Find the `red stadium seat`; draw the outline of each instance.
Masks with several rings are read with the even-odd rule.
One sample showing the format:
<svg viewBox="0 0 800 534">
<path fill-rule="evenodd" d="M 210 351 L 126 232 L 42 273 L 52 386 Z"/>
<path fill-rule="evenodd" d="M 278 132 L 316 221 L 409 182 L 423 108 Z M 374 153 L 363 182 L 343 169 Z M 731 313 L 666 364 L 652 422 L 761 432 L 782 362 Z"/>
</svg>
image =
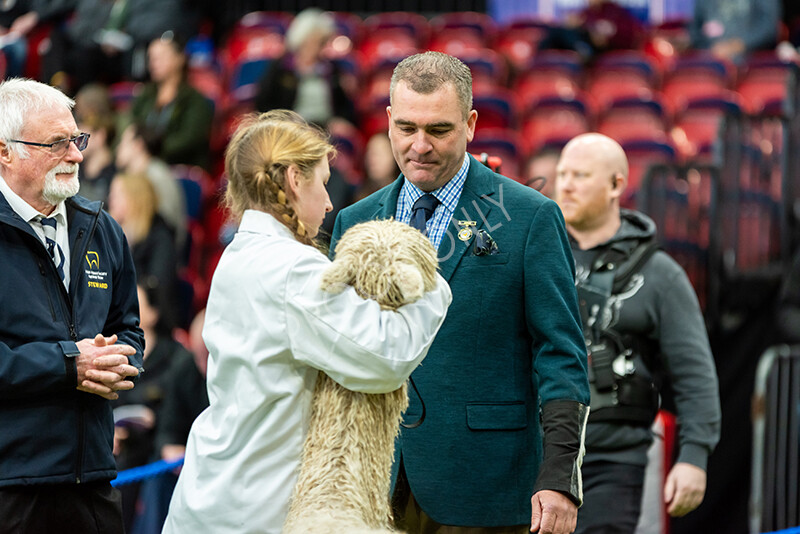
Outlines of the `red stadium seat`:
<svg viewBox="0 0 800 534">
<path fill-rule="evenodd" d="M 430 26 L 433 33 L 435 33 L 445 30 L 455 29 L 474 34 L 479 36 L 487 43 L 493 40 L 497 29 L 494 19 L 489 15 L 485 13 L 463 11 L 457 12 L 442 13 L 430 19 Z"/>
<path fill-rule="evenodd" d="M 653 61 L 648 58 L 643 53 L 635 51 L 621 51 L 606 53 L 599 57 L 590 71 L 586 83 L 586 90 L 601 107 L 621 98 L 651 98 L 660 83 L 660 75 Z"/>
<path fill-rule="evenodd" d="M 368 17 L 363 22 L 362 29 L 365 37 L 369 36 L 389 30 L 398 30 L 404 32 L 413 38 L 416 46 L 421 47 L 425 45 L 429 39 L 430 31 L 428 20 L 421 14 L 410 12 L 394 11 L 396 12 L 384 12 L 375 14 Z"/>
<path fill-rule="evenodd" d="M 357 48 L 362 58 L 365 70 L 368 72 L 385 60 L 390 59 L 404 58 L 420 51 L 418 38 L 402 27 L 383 29 L 376 31 L 366 32 Z"/>
<path fill-rule="evenodd" d="M 590 131 L 592 122 L 590 112 L 584 100 L 579 97 L 567 99 L 555 98 L 546 98 L 539 101 L 526 111 L 522 129 L 522 139 L 527 153 L 532 153 L 547 145 L 561 145 L 576 135 Z"/>
<path fill-rule="evenodd" d="M 528 109 L 544 98 L 553 98 L 572 99 L 581 93 L 578 74 L 575 70 L 558 66 L 550 68 L 533 68 L 520 75 L 513 88 L 516 95 L 518 104 L 521 109 Z"/>
<path fill-rule="evenodd" d="M 740 114 L 742 110 L 741 99 L 738 94 L 728 91 L 720 97 L 698 98 L 689 100 L 681 111 L 675 116 L 672 138 L 681 156 L 685 158 L 693 158 L 708 159 L 712 154 L 712 147 L 719 137 L 721 125 L 726 114 Z"/>
<path fill-rule="evenodd" d="M 660 142 L 667 142 L 668 138 L 667 131 L 667 123 L 663 106 L 658 99 L 650 98 L 624 98 L 613 101 L 603 111 L 598 121 L 597 131 L 610 137 L 621 143 L 631 139 L 647 139 Z"/>
<path fill-rule="evenodd" d="M 473 83 L 473 93 L 476 95 L 481 95 L 493 92 L 505 87 L 508 77 L 508 68 L 503 58 L 493 50 L 489 49 L 475 49 L 468 50 L 457 56 L 469 67 L 472 75 Z"/>
<path fill-rule="evenodd" d="M 621 206 L 629 208 L 635 207 L 638 193 L 643 177 L 650 166 L 657 164 L 672 163 L 676 162 L 676 152 L 673 146 L 667 142 L 655 141 L 648 138 L 638 139 L 631 138 L 621 143 L 627 157 L 629 167 L 628 184 L 624 194 L 620 200 Z"/>
<path fill-rule="evenodd" d="M 751 57 L 743 69 L 736 86 L 736 91 L 741 95 L 746 111 L 752 114 L 758 114 L 765 113 L 772 116 L 780 116 L 784 111 L 784 105 L 790 96 L 790 82 L 792 78 L 797 79 L 798 69 L 797 64 L 780 61 L 772 52 L 767 55 L 758 54 Z"/>
<path fill-rule="evenodd" d="M 672 69 L 665 73 L 662 91 L 665 101 L 673 113 L 685 106 L 688 100 L 723 96 L 726 90 L 731 89 L 732 79 L 732 68 L 729 64 L 705 55 L 692 55 L 679 58 Z"/>
<path fill-rule="evenodd" d="M 473 100 L 473 107 L 478 113 L 477 129 L 492 128 L 514 128 L 517 124 L 517 117 L 515 101 L 513 93 L 509 90 L 505 89 L 499 89 L 493 92 L 479 95 L 474 95 Z"/>
<path fill-rule="evenodd" d="M 529 20 L 531 21 L 516 21 L 500 29 L 492 48 L 505 57 L 512 67 L 515 73 L 522 74 L 529 71 L 529 65 L 536 55 L 539 44 L 547 34 L 549 25 L 540 21 Z"/>
<path fill-rule="evenodd" d="M 522 150 L 518 132 L 514 130 L 501 128 L 485 128 L 477 132 L 472 142 L 468 144 L 467 150 L 475 155 L 484 153 L 501 158 L 502 162 L 502 167 L 499 172 L 508 177 L 519 181 L 521 177 L 520 169 Z"/>
</svg>

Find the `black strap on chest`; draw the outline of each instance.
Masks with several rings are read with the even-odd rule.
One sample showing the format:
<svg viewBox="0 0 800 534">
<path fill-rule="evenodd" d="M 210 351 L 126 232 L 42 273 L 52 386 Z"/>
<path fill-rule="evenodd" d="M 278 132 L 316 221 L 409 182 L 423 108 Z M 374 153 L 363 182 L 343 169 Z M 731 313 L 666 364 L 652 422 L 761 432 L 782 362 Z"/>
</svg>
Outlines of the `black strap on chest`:
<svg viewBox="0 0 800 534">
<path fill-rule="evenodd" d="M 602 252 L 592 264 L 588 277 L 578 285 L 581 313 L 584 326 L 584 334 L 591 359 L 593 396 L 604 397 L 592 403 L 594 418 L 621 420 L 640 420 L 647 425 L 653 411 L 650 400 L 652 396 L 651 377 L 628 377 L 622 383 L 613 368 L 614 362 L 621 355 L 638 355 L 644 359 L 650 359 L 652 350 L 649 343 L 642 344 L 635 336 L 622 335 L 611 328 L 603 328 L 609 318 L 603 315 L 611 312 L 608 308 L 608 298 L 624 291 L 632 279 L 659 248 L 654 238 L 637 242 L 617 243 Z M 644 381 L 648 384 L 634 384 L 634 388 L 629 387 L 632 380 Z M 595 413 L 595 408 L 600 408 L 600 413 Z M 634 405 L 641 404 L 641 408 Z"/>
</svg>

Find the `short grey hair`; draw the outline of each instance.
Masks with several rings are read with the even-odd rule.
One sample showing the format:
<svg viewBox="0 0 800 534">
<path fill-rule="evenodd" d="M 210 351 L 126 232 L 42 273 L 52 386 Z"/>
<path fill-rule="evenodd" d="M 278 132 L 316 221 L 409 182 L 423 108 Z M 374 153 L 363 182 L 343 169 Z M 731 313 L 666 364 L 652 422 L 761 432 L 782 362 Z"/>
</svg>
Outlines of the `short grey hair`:
<svg viewBox="0 0 800 534">
<path fill-rule="evenodd" d="M 463 62 L 452 56 L 439 52 L 429 51 L 408 57 L 399 63 L 394 69 L 390 86 L 390 103 L 391 105 L 396 86 L 401 81 L 405 82 L 413 91 L 423 94 L 431 94 L 447 83 L 454 86 L 464 118 L 466 119 L 472 109 L 473 102 L 472 89 L 472 78 L 470 70 Z"/>
<path fill-rule="evenodd" d="M 302 44 L 307 39 L 316 32 L 329 36 L 333 35 L 336 29 L 334 18 L 328 13 L 318 8 L 307 8 L 299 13 L 295 16 L 287 31 L 285 38 L 286 49 L 291 52 L 296 52 Z"/>
<path fill-rule="evenodd" d="M 75 103 L 71 98 L 52 86 L 33 80 L 25 78 L 11 78 L 0 83 L 0 139 L 7 142 L 12 139 L 20 139 L 29 117 L 46 110 L 62 106 L 71 111 Z M 21 158 L 26 158 L 30 155 L 22 143 L 7 143 L 9 149 L 16 152 Z"/>
</svg>

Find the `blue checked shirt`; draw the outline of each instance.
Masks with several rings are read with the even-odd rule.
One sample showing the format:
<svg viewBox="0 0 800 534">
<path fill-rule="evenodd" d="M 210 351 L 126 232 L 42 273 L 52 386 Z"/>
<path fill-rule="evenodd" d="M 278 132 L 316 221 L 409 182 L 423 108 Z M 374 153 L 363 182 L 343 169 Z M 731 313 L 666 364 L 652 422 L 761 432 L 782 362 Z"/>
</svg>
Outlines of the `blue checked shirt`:
<svg viewBox="0 0 800 534">
<path fill-rule="evenodd" d="M 462 166 L 453 178 L 440 188 L 431 192 L 440 202 L 427 224 L 428 236 L 434 247 L 438 250 L 448 226 L 456 209 L 470 165 L 470 157 L 465 154 Z M 410 223 L 411 210 L 414 203 L 425 193 L 409 181 L 405 180 L 398 198 L 395 219 L 406 224 Z"/>
</svg>

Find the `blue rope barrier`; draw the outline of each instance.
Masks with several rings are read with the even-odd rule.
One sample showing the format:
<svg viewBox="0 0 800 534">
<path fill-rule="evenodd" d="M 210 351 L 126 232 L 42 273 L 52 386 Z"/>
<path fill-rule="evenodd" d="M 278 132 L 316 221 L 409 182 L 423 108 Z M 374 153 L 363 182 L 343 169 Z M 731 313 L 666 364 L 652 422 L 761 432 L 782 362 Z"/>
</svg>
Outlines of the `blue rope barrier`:
<svg viewBox="0 0 800 534">
<path fill-rule="evenodd" d="M 793 527 L 788 529 L 776 531 L 772 531 L 768 533 L 763 533 L 766 534 L 800 534 L 800 526 L 796 527 Z"/>
<path fill-rule="evenodd" d="M 117 477 L 111 481 L 111 486 L 116 487 L 155 477 L 172 470 L 183 465 L 184 461 L 183 456 L 180 459 L 172 461 L 161 460 L 153 463 L 124 470 L 118 473 Z"/>
</svg>

